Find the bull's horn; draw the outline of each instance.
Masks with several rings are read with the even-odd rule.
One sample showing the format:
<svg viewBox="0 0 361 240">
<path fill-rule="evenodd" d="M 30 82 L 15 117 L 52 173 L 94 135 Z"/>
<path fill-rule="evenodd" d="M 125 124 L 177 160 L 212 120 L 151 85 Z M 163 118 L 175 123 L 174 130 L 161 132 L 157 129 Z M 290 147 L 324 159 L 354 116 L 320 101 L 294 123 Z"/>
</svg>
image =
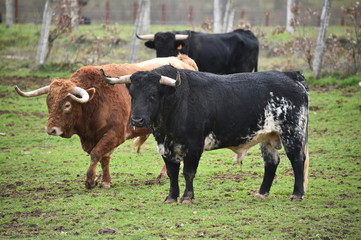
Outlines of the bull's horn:
<svg viewBox="0 0 361 240">
<path fill-rule="evenodd" d="M 87 91 L 82 88 L 78 87 L 74 87 L 71 89 L 71 93 L 68 93 L 68 97 L 69 96 L 74 100 L 80 103 L 87 103 L 85 102 L 89 101 L 89 95 Z M 77 95 L 81 97 L 79 97 L 75 96 Z"/>
<path fill-rule="evenodd" d="M 112 78 L 108 76 L 106 76 L 103 69 L 100 69 L 100 74 L 103 79 L 106 83 L 114 85 L 115 84 L 122 84 L 131 83 L 130 76 L 132 75 L 126 75 L 116 78 Z"/>
<path fill-rule="evenodd" d="M 176 40 L 186 40 L 187 39 L 189 35 L 181 34 L 176 34 L 175 37 Z"/>
<path fill-rule="evenodd" d="M 46 86 L 32 91 L 26 92 L 21 91 L 16 84 L 14 87 L 16 91 L 20 96 L 26 97 L 41 96 L 39 95 L 47 94 L 49 89 L 49 86 Z"/>
<path fill-rule="evenodd" d="M 176 79 L 170 78 L 165 76 L 161 76 L 160 83 L 161 84 L 174 87 L 177 87 L 181 85 L 181 81 L 180 74 L 178 71 L 177 74 Z"/>
<path fill-rule="evenodd" d="M 136 34 L 136 37 L 141 40 L 154 40 L 154 36 L 156 36 L 154 34 L 140 35 Z"/>
</svg>

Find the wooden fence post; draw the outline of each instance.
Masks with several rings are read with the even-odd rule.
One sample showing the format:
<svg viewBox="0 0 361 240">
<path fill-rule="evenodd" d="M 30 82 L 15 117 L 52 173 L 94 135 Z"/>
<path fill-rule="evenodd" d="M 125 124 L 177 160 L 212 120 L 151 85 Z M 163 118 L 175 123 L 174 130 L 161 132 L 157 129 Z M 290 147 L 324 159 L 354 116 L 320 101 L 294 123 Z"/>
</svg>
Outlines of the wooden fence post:
<svg viewBox="0 0 361 240">
<path fill-rule="evenodd" d="M 166 4 L 162 4 L 162 23 L 164 26 L 167 22 L 167 6 Z"/>
<path fill-rule="evenodd" d="M 265 13 L 265 26 L 269 26 L 270 14 L 269 10 L 268 12 L 267 10 Z"/>
<path fill-rule="evenodd" d="M 188 23 L 189 25 L 193 25 L 193 6 L 191 6 L 193 5 L 189 6 L 188 15 Z"/>
<path fill-rule="evenodd" d="M 136 20 L 139 7 L 139 3 L 138 2 L 134 2 L 133 7 L 133 19 L 134 23 Z"/>
<path fill-rule="evenodd" d="M 15 7 L 14 5 L 15 9 L 15 23 L 19 23 L 19 13 L 18 0 L 15 0 Z"/>
<path fill-rule="evenodd" d="M 107 25 L 109 24 L 110 14 L 110 4 L 109 0 L 107 0 L 106 3 L 105 9 L 106 13 L 105 20 L 105 24 Z"/>
</svg>

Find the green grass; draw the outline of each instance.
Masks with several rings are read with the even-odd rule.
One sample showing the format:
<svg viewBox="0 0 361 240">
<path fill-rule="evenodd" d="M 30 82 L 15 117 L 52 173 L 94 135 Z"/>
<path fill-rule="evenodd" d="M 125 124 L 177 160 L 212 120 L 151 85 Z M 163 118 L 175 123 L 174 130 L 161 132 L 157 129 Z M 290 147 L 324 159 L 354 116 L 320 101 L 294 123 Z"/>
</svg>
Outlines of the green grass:
<svg viewBox="0 0 361 240">
<path fill-rule="evenodd" d="M 2 83 L 0 90 L 0 133 L 1 150 L 0 155 L 0 236 L 5 239 L 151 239 L 331 239 L 358 239 L 360 235 L 360 183 L 361 145 L 360 106 L 361 93 L 359 88 L 316 88 L 311 94 L 309 149 L 310 153 L 310 180 L 304 202 L 291 202 L 288 198 L 293 186 L 293 176 L 290 164 L 281 150 L 281 163 L 269 197 L 265 200 L 256 199 L 252 193 L 259 188 L 263 174 L 263 163 L 257 147 L 250 151 L 242 167 L 233 164 L 233 153 L 227 149 L 203 153 L 195 182 L 196 199 L 193 205 L 164 204 L 163 200 L 168 192 L 168 179 L 163 179 L 159 185 L 154 180 L 163 164 L 152 137 L 146 142 L 141 153 L 136 155 L 132 141 L 128 141 L 116 150 L 111 161 L 112 187 L 109 191 L 98 188 L 91 190 L 84 189 L 84 177 L 90 158 L 82 150 L 77 136 L 67 139 L 47 136 L 44 132 L 47 112 L 44 96 L 33 98 L 20 98 L 10 85 Z M 100 234 L 99 230 L 108 228 L 114 230 L 115 234 Z M 184 189 L 184 179 L 180 178 L 181 188 Z"/>
</svg>

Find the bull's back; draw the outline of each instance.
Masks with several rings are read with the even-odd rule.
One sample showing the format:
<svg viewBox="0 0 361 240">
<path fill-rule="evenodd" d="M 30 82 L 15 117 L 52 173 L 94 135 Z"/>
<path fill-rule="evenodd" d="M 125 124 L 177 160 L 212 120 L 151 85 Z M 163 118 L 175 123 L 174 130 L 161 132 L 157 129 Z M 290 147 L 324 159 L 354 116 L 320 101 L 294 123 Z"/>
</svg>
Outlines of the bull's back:
<svg viewBox="0 0 361 240">
<path fill-rule="evenodd" d="M 196 61 L 200 71 L 222 74 L 226 74 L 242 72 L 250 72 L 254 69 L 257 70 L 259 47 L 258 39 L 255 36 L 251 31 L 243 30 L 236 30 L 232 32 L 219 34 L 209 34 L 205 33 L 191 32 L 191 39 L 186 43 L 189 45 L 182 49 L 182 53 L 187 54 Z"/>
</svg>

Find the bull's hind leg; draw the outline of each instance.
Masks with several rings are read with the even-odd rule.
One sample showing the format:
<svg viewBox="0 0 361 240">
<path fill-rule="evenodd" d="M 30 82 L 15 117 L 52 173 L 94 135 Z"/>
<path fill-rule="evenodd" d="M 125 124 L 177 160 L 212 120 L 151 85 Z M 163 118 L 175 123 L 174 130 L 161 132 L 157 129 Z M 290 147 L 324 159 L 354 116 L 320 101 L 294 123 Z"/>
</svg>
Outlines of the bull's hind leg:
<svg viewBox="0 0 361 240">
<path fill-rule="evenodd" d="M 304 183 L 306 179 L 305 180 L 304 171 L 304 166 L 306 158 L 305 154 L 302 150 L 301 144 L 296 145 L 298 146 L 290 146 L 284 145 L 287 156 L 289 159 L 291 163 L 293 169 L 294 175 L 294 189 L 292 194 L 290 197 L 292 201 L 299 201 L 303 199 L 303 196 L 305 192 Z"/>
<path fill-rule="evenodd" d="M 264 161 L 264 170 L 265 170 L 262 184 L 259 191 L 256 195 L 256 197 L 263 198 L 267 197 L 269 194 L 270 189 L 272 185 L 278 165 L 280 161 L 278 150 L 274 148 L 272 144 L 269 142 L 265 143 L 261 143 L 260 146 L 262 154 Z"/>
<path fill-rule="evenodd" d="M 305 192 L 305 188 L 307 183 L 308 161 L 308 156 L 307 143 L 302 139 L 298 139 L 292 135 L 287 138 L 282 139 L 284 147 L 286 154 L 290 161 L 293 169 L 294 175 L 294 189 L 292 194 L 290 197 L 292 201 L 298 201 L 302 200 Z"/>
<path fill-rule="evenodd" d="M 109 189 L 110 187 L 111 179 L 109 165 L 110 160 L 110 156 L 105 156 L 107 157 L 103 157 L 101 161 L 102 173 L 102 178 L 101 187 L 105 189 Z"/>
</svg>

